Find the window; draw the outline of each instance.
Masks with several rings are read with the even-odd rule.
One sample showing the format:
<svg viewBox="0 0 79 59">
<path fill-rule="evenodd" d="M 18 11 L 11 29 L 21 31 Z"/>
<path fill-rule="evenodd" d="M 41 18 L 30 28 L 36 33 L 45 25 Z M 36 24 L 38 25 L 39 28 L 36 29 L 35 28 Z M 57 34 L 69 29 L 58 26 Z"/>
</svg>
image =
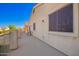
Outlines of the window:
<svg viewBox="0 0 79 59">
<path fill-rule="evenodd" d="M 68 5 L 63 8 L 62 8 L 59 10 L 49 15 L 49 31 L 53 31 L 64 32 L 73 32 L 73 4 L 70 4 Z"/>
<path fill-rule="evenodd" d="M 33 30 L 37 29 L 36 28 L 36 23 L 33 23 Z"/>
</svg>

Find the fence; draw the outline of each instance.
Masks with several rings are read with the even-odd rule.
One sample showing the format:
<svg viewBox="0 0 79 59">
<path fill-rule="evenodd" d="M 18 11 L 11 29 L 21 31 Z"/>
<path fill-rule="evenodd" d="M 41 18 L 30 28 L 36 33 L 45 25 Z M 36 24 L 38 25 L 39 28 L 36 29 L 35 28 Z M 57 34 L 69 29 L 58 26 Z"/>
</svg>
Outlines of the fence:
<svg viewBox="0 0 79 59">
<path fill-rule="evenodd" d="M 0 55 L 8 55 L 9 50 L 10 52 L 9 45 L 9 33 L 5 34 L 1 34 L 0 37 Z"/>
<path fill-rule="evenodd" d="M 0 55 L 8 55 L 11 50 L 15 50 L 16 49 L 19 47 L 18 41 L 21 37 L 21 32 L 16 31 L 18 30 L 15 30 L 11 31 L 9 33 L 3 34 L 0 35 Z"/>
</svg>

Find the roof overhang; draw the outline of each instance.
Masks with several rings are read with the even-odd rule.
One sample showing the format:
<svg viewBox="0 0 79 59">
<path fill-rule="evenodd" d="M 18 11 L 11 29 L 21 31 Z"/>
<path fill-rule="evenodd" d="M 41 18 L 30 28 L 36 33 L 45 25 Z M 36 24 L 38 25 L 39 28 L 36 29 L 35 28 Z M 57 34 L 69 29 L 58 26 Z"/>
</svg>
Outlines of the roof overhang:
<svg viewBox="0 0 79 59">
<path fill-rule="evenodd" d="M 43 4 L 45 3 L 39 3 L 37 4 L 32 8 L 34 9 Z"/>
</svg>

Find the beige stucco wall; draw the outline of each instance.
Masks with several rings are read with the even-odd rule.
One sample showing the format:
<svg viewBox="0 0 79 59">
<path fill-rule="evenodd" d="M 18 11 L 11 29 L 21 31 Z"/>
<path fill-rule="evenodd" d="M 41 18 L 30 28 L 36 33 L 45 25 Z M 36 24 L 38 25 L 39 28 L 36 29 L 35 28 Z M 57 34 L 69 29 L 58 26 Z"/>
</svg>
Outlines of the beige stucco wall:
<svg viewBox="0 0 79 59">
<path fill-rule="evenodd" d="M 79 11 L 78 7 L 79 5 L 78 4 L 74 4 L 74 8 L 72 9 L 74 9 L 73 13 L 74 13 L 73 17 L 74 21 L 73 19 L 73 25 L 74 23 L 73 28 L 74 32 L 73 33 L 61 32 L 53 32 L 55 31 L 49 32 L 49 19 L 48 15 L 65 6 L 69 4 L 63 4 L 65 3 L 57 4 L 59 3 L 55 4 L 57 3 L 52 4 L 54 3 L 50 4 L 43 4 L 38 7 L 35 9 L 35 13 L 33 14 L 32 15 L 30 20 L 31 26 L 31 30 L 34 36 L 35 36 L 41 40 L 45 42 L 59 50 L 64 53 L 68 55 L 79 55 L 79 37 L 78 39 L 79 35 L 78 32 L 79 34 L 79 24 L 78 13 L 79 15 L 78 9 Z M 33 31 L 33 25 L 32 25 L 35 21 L 36 25 L 36 29 L 37 30 Z M 44 22 L 41 21 L 44 20 Z"/>
</svg>

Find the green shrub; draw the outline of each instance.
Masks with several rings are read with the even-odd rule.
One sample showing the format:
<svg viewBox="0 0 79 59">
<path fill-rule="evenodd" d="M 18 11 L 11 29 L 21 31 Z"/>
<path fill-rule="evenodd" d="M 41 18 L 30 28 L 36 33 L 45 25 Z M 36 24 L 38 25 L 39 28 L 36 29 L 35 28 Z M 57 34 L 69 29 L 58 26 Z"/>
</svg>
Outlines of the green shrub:
<svg viewBox="0 0 79 59">
<path fill-rule="evenodd" d="M 8 26 L 10 30 L 16 30 L 17 29 L 15 25 L 10 25 Z"/>
</svg>

